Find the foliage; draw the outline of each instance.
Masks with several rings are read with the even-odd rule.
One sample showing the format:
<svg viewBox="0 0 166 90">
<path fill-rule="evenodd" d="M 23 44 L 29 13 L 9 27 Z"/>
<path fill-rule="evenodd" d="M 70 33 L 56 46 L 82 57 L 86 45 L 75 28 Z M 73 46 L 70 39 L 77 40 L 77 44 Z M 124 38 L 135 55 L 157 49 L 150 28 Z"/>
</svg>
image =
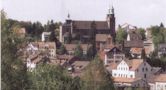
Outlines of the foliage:
<svg viewBox="0 0 166 90">
<path fill-rule="evenodd" d="M 14 25 L 8 22 L 10 21 L 6 19 L 6 16 L 4 11 L 1 11 L 1 19 L 2 21 L 1 34 L 3 38 L 2 37 L 1 48 L 1 55 L 2 53 L 1 61 L 2 69 L 1 67 L 2 77 L 2 81 L 1 79 L 2 86 L 2 90 L 24 90 L 28 87 L 28 83 L 27 76 L 26 68 L 22 61 L 20 60 L 18 50 L 19 52 L 19 47 L 22 43 L 22 41 L 24 41 L 19 38 L 13 33 L 12 32 L 12 28 L 10 27 L 14 27 Z"/>
<path fill-rule="evenodd" d="M 164 56 L 163 55 L 160 59 L 158 56 L 157 50 L 153 50 L 155 51 L 151 53 L 149 58 L 147 58 L 147 61 L 151 66 L 156 67 L 160 67 L 164 70 L 166 70 L 166 57 Z"/>
<path fill-rule="evenodd" d="M 145 34 L 145 30 L 143 28 L 139 28 L 138 31 L 141 36 L 142 36 L 142 40 L 145 40 L 146 38 Z"/>
<path fill-rule="evenodd" d="M 64 45 L 61 45 L 59 49 L 57 51 L 58 54 L 62 55 L 67 53 L 67 51 Z"/>
<path fill-rule="evenodd" d="M 94 60 L 93 59 L 87 67 L 86 67 L 84 72 L 83 73 L 82 77 L 81 77 L 84 83 L 84 87 L 83 90 L 114 90 L 114 88 L 112 80 L 110 77 L 111 77 L 110 75 L 105 68 L 103 63 L 99 58 L 97 55 Z"/>
<path fill-rule="evenodd" d="M 71 84 L 72 78 L 70 78 L 62 67 L 58 66 L 51 65 L 45 64 L 41 64 L 41 65 L 39 64 L 37 68 L 36 68 L 34 72 L 29 72 L 29 81 L 30 79 L 32 86 L 31 84 L 29 89 L 36 90 L 71 90 L 67 88 L 69 88 Z"/>
<path fill-rule="evenodd" d="M 87 58 L 92 59 L 94 58 L 96 54 L 96 50 L 94 46 L 95 45 L 93 45 L 89 47 L 87 53 Z"/>
<path fill-rule="evenodd" d="M 158 26 L 153 26 L 150 28 L 152 36 L 153 42 L 156 48 L 158 47 L 158 44 L 162 43 L 166 43 L 166 28 L 163 28 L 165 27 L 161 25 L 160 27 Z"/>
<path fill-rule="evenodd" d="M 80 44 L 79 43 L 76 47 L 74 52 L 74 56 L 82 58 L 83 56 L 83 50 Z"/>
<path fill-rule="evenodd" d="M 145 59 L 146 58 L 146 54 L 145 49 L 142 49 L 141 56 L 142 59 Z"/>
<path fill-rule="evenodd" d="M 120 43 L 124 43 L 122 42 L 126 39 L 127 35 L 127 32 L 124 32 L 126 31 L 121 28 L 119 28 L 116 34 L 116 42 Z"/>
</svg>

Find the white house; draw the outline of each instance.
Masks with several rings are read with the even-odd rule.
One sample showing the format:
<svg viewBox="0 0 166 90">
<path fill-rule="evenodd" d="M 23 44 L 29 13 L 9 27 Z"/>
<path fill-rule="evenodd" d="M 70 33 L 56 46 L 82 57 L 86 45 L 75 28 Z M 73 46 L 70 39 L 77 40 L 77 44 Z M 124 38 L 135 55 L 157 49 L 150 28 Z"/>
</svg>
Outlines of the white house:
<svg viewBox="0 0 166 90">
<path fill-rule="evenodd" d="M 153 69 L 147 62 L 142 60 L 143 59 L 134 59 L 132 60 L 122 60 L 122 61 L 118 63 L 114 63 L 117 64 L 113 67 L 115 68 L 112 68 L 112 76 L 114 79 L 115 83 L 118 83 L 119 85 L 123 85 L 125 84 L 129 86 L 142 87 L 148 87 L 147 80 L 147 78 L 151 76 L 153 74 L 153 70 L 151 69 Z M 126 82 L 123 82 L 124 81 Z"/>
<path fill-rule="evenodd" d="M 152 79 L 151 77 L 151 82 L 149 82 L 150 88 L 150 90 L 166 90 L 166 73 L 164 74 L 155 75 Z"/>
<path fill-rule="evenodd" d="M 47 41 L 51 33 L 52 32 L 43 32 L 42 35 L 41 39 L 42 37 L 42 41 Z"/>
</svg>

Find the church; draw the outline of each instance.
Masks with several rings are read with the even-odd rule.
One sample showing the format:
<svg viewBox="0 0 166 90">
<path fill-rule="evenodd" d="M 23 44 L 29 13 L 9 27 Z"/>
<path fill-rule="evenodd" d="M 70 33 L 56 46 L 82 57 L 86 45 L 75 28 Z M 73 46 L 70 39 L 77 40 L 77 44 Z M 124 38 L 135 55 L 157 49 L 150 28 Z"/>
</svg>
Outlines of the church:
<svg viewBox="0 0 166 90">
<path fill-rule="evenodd" d="M 66 23 L 63 23 L 60 27 L 59 41 L 66 44 L 70 43 L 75 44 L 79 42 L 81 42 L 83 44 L 88 44 L 94 41 L 95 41 L 96 35 L 98 34 L 103 35 L 107 35 L 111 36 L 113 41 L 115 41 L 116 32 L 115 31 L 115 21 L 114 8 L 112 7 L 109 11 L 107 15 L 106 16 L 106 20 L 100 21 L 90 21 L 78 20 L 74 20 L 70 19 L 70 15 L 68 15 L 68 17 L 65 22 Z"/>
</svg>

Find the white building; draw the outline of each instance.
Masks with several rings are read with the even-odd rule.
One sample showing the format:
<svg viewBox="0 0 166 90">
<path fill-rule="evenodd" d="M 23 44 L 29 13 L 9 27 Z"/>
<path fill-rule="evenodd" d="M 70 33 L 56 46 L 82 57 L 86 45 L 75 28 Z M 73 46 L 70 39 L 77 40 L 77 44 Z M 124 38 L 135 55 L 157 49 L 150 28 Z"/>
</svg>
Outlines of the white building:
<svg viewBox="0 0 166 90">
<path fill-rule="evenodd" d="M 112 77 L 114 78 L 115 84 L 122 85 L 132 86 L 137 87 L 148 87 L 147 78 L 151 76 L 153 73 L 153 69 L 147 62 L 142 60 L 143 59 L 134 59 L 132 60 L 122 60 L 121 62 L 117 63 L 115 63 L 114 67 L 112 69 Z"/>
<path fill-rule="evenodd" d="M 42 37 L 42 41 L 47 41 L 48 40 L 51 33 L 52 32 L 43 32 L 42 35 L 41 39 Z"/>
<path fill-rule="evenodd" d="M 152 79 L 151 77 L 151 82 L 149 83 L 150 87 L 150 90 L 166 90 L 166 74 L 158 74 L 160 75 L 155 75 Z"/>
</svg>

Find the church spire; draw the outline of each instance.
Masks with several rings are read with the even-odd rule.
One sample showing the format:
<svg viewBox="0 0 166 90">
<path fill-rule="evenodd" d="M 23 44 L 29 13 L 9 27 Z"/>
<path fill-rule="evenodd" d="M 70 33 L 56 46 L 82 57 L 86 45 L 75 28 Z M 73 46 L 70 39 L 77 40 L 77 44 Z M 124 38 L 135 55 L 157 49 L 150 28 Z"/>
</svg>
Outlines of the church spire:
<svg viewBox="0 0 166 90">
<path fill-rule="evenodd" d="M 114 14 L 114 7 L 112 5 L 111 14 Z"/>
<path fill-rule="evenodd" d="M 110 6 L 108 10 L 108 14 L 114 14 L 114 7 L 112 6 L 113 7 Z"/>
<path fill-rule="evenodd" d="M 70 14 L 68 12 L 68 16 L 67 14 L 68 19 L 70 19 Z"/>
</svg>

